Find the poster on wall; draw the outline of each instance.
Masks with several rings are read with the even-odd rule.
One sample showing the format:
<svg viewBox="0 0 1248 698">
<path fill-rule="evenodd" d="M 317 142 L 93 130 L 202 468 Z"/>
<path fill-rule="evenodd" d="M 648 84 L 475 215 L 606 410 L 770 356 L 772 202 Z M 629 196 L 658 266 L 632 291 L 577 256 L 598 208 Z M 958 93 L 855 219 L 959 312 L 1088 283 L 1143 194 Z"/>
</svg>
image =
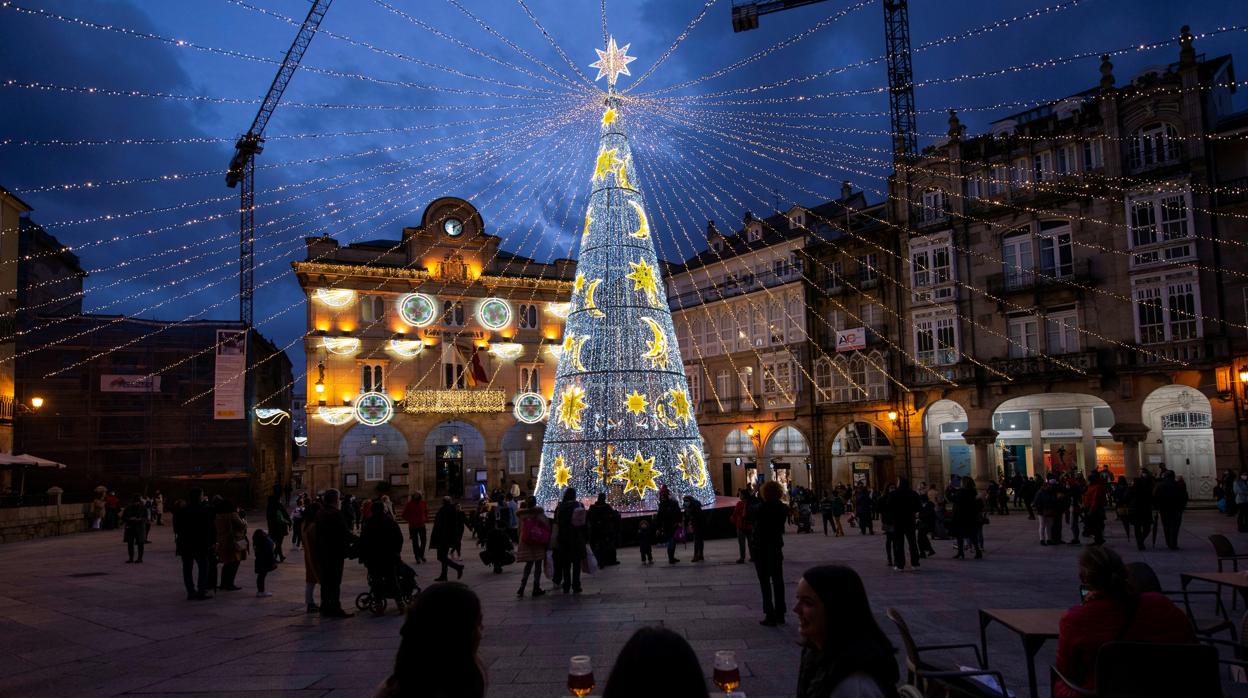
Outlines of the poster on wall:
<svg viewBox="0 0 1248 698">
<path fill-rule="evenodd" d="M 246 360 L 246 332 L 242 330 L 217 330 L 215 348 L 216 348 L 214 382 L 214 420 L 232 420 L 245 418 L 245 403 L 244 399 Z"/>
<path fill-rule="evenodd" d="M 100 392 L 159 393 L 161 376 L 157 375 L 137 375 L 104 374 L 100 375 Z"/>
<path fill-rule="evenodd" d="M 836 334 L 836 351 L 840 352 L 858 350 L 862 350 L 866 348 L 866 331 L 865 327 L 859 327 L 842 330 L 838 330 Z"/>
</svg>

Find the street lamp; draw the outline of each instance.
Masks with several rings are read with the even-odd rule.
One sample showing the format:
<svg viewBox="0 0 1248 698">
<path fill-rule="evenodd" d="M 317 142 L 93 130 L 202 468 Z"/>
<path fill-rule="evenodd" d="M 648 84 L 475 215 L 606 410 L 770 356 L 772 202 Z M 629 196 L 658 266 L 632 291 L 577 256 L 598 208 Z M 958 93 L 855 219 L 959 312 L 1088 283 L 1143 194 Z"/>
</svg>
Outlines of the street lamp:
<svg viewBox="0 0 1248 698">
<path fill-rule="evenodd" d="M 326 405 L 325 394 L 324 374 L 325 372 L 323 360 L 318 363 L 318 379 L 314 385 L 314 390 L 317 395 L 318 404 L 322 406 Z"/>
<path fill-rule="evenodd" d="M 887 416 L 890 422 L 896 422 L 899 417 L 898 411 L 892 410 L 887 413 Z"/>
<path fill-rule="evenodd" d="M 37 411 L 43 406 L 44 402 L 44 398 L 39 396 L 35 396 L 31 398 L 30 403 L 33 410 Z"/>
<path fill-rule="evenodd" d="M 1243 365 L 1245 366 L 1241 366 L 1238 372 L 1239 380 L 1243 383 L 1248 383 L 1248 365 Z"/>
</svg>

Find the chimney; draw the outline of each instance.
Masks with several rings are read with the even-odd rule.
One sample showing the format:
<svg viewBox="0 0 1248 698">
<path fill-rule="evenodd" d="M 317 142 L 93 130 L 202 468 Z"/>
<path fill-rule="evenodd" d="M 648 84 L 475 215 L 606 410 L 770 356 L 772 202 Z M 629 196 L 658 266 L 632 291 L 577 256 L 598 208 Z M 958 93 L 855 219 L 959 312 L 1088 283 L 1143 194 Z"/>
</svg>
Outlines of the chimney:
<svg viewBox="0 0 1248 698">
<path fill-rule="evenodd" d="M 1108 91 L 1114 88 L 1115 79 L 1113 73 L 1113 65 L 1108 54 L 1103 54 L 1101 57 L 1100 71 L 1102 76 L 1100 80 L 1100 87 L 1101 91 Z"/>
<path fill-rule="evenodd" d="M 1189 26 L 1185 25 L 1181 29 L 1181 33 L 1179 41 L 1181 46 L 1180 55 L 1180 66 L 1187 67 L 1196 64 L 1196 53 L 1193 44 L 1194 39 Z"/>
<path fill-rule="evenodd" d="M 708 242 L 721 235 L 718 231 L 714 220 L 709 220 L 707 224 L 706 238 Z"/>
<path fill-rule="evenodd" d="M 853 190 L 852 186 L 849 180 L 843 180 L 841 188 L 841 200 L 847 200 L 852 196 Z"/>
</svg>

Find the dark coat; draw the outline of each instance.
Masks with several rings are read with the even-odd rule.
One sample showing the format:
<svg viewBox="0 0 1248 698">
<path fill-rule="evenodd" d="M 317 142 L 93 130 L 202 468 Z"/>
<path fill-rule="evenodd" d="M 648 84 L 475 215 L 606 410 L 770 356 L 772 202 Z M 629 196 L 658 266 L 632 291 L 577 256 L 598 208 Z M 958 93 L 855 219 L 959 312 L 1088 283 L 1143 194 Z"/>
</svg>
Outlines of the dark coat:
<svg viewBox="0 0 1248 698">
<path fill-rule="evenodd" d="M 1139 525 L 1152 525 L 1153 493 L 1156 481 L 1151 477 L 1146 477 L 1142 475 L 1133 482 L 1128 499 L 1129 515 L 1132 523 Z"/>
<path fill-rule="evenodd" d="M 447 502 L 436 512 L 433 529 L 430 536 L 430 547 L 436 550 L 440 549 L 445 550 L 456 548 L 461 543 L 463 532 L 463 520 L 454 504 Z"/>
<path fill-rule="evenodd" d="M 962 535 L 969 535 L 981 522 L 982 505 L 974 490 L 959 488 L 952 499 L 953 509 L 953 524 L 956 532 Z"/>
<path fill-rule="evenodd" d="M 366 565 L 382 564 L 393 561 L 401 552 L 403 545 L 403 536 L 397 523 L 389 516 L 375 514 L 365 520 L 361 531 L 358 548 L 359 562 Z"/>
<path fill-rule="evenodd" d="M 173 522 L 176 555 L 184 557 L 200 557 L 210 554 L 215 542 L 215 514 L 201 502 L 190 502 L 174 513 Z"/>
<path fill-rule="evenodd" d="M 676 501 L 670 498 L 660 500 L 655 519 L 658 537 L 663 540 L 670 538 L 674 533 L 676 527 L 681 521 L 682 516 L 680 508 Z"/>
<path fill-rule="evenodd" d="M 349 555 L 355 536 L 351 532 L 346 519 L 338 509 L 326 506 L 317 515 L 315 523 L 316 555 L 319 567 L 338 561 L 345 560 Z"/>
<path fill-rule="evenodd" d="M 1166 477 L 1157 486 L 1154 493 L 1154 504 L 1159 513 L 1165 514 L 1181 512 L 1187 507 L 1188 495 L 1185 488 L 1179 485 L 1173 477 Z"/>
<path fill-rule="evenodd" d="M 751 542 L 752 548 L 752 557 L 757 561 L 771 562 L 783 559 L 782 549 L 784 545 L 784 531 L 788 516 L 788 510 L 782 502 L 777 501 L 764 501 L 759 508 Z"/>
<path fill-rule="evenodd" d="M 126 542 L 142 543 L 146 540 L 147 530 L 147 524 L 150 520 L 148 509 L 142 503 L 132 503 L 124 509 L 122 516 L 124 526 L 123 539 Z"/>
<path fill-rule="evenodd" d="M 570 551 L 575 555 L 580 555 L 586 542 L 587 533 L 585 524 L 579 527 L 573 525 L 573 516 L 576 510 L 584 507 L 578 500 L 562 501 L 556 509 L 555 520 L 557 527 L 556 547 L 566 551 Z"/>
<path fill-rule="evenodd" d="M 272 538 L 266 535 L 257 537 L 253 536 L 254 570 L 256 574 L 271 572 L 276 569 L 275 547 Z"/>
<path fill-rule="evenodd" d="M 894 528 L 900 530 L 911 530 L 915 528 L 916 517 L 922 507 L 924 499 L 910 488 L 894 490 L 889 496 L 882 512 L 883 517 L 886 513 Z"/>
<path fill-rule="evenodd" d="M 272 498 L 269 502 L 267 507 L 266 516 L 270 537 L 275 538 L 282 538 L 288 535 L 291 524 L 290 516 L 285 507 L 277 498 Z"/>
</svg>

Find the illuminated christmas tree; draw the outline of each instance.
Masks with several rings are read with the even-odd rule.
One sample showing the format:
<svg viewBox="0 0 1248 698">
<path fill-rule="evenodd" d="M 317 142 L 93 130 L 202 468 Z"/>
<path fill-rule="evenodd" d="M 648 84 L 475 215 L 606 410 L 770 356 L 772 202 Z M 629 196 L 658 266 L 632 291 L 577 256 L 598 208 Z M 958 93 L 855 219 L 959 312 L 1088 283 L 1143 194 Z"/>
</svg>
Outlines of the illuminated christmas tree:
<svg viewBox="0 0 1248 698">
<path fill-rule="evenodd" d="M 607 77 L 609 90 L 601 120 L 600 139 L 581 239 L 580 253 L 542 454 L 537 493 L 538 502 L 550 507 L 572 485 L 583 499 L 604 492 L 617 509 L 655 510 L 659 487 L 666 486 L 678 500 L 688 494 L 708 505 L 716 499 L 708 472 L 656 252 L 625 129 L 625 118 L 613 88 L 618 74 L 628 75 L 628 44 L 619 49 L 611 37 L 605 52 L 599 49 L 598 78 Z"/>
</svg>

